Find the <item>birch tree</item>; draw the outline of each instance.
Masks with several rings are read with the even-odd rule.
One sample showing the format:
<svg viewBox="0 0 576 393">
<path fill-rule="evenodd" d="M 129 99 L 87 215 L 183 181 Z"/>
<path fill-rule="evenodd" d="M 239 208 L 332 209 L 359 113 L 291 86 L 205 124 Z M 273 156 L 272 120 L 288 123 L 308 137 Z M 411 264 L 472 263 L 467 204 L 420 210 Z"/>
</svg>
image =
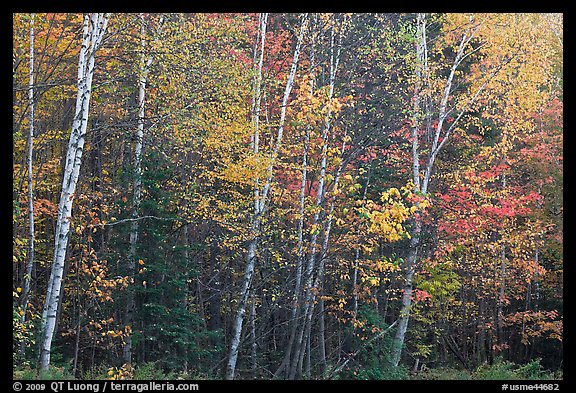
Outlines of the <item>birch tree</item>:
<svg viewBox="0 0 576 393">
<path fill-rule="evenodd" d="M 255 179 L 253 192 L 254 194 L 254 212 L 251 221 L 251 231 L 253 237 L 248 244 L 247 262 L 241 290 L 239 307 L 234 321 L 233 332 L 226 372 L 225 379 L 234 379 L 237 359 L 240 342 L 240 338 L 248 293 L 254 269 L 257 243 L 257 234 L 260 224 L 259 216 L 260 210 L 260 198 L 259 179 Z M 254 91 L 252 109 L 252 120 L 254 128 L 254 133 L 251 139 L 252 149 L 254 154 L 258 154 L 259 148 L 259 117 L 261 97 L 262 71 L 266 32 L 268 17 L 268 13 L 263 13 L 259 15 L 259 35 L 254 55 L 254 61 L 258 58 L 257 69 L 254 81 Z"/>
<path fill-rule="evenodd" d="M 282 371 L 286 370 L 285 378 L 288 376 L 288 366 L 290 362 L 300 316 L 300 304 L 302 301 L 302 283 L 305 258 L 304 245 L 305 198 L 306 185 L 308 178 L 308 154 L 310 146 L 310 125 L 307 125 L 304 134 L 301 178 L 299 196 L 299 213 L 297 234 L 298 238 L 297 264 L 295 275 L 295 284 L 291 305 L 290 334 L 286 351 L 282 362 L 273 377 L 278 378 Z M 314 33 L 312 33 L 310 47 L 310 63 L 309 72 L 310 76 L 309 85 L 309 94 L 308 99 L 312 98 L 314 93 L 315 79 L 314 72 L 315 64 Z M 313 21 L 316 22 L 316 16 Z"/>
<path fill-rule="evenodd" d="M 244 316 L 256 262 L 256 254 L 260 232 L 260 227 L 272 182 L 274 170 L 274 165 L 278 156 L 282 141 L 286 114 L 286 110 L 293 85 L 304 35 L 308 22 L 308 14 L 302 14 L 301 23 L 290 69 L 285 88 L 281 106 L 279 124 L 273 149 L 267 170 L 268 176 L 260 190 L 257 178 L 255 182 L 254 197 L 254 213 L 251 218 L 251 238 L 248 245 L 247 261 L 241 286 L 238 309 L 235 316 L 232 331 L 232 336 L 225 378 L 230 380 L 234 379 Z M 253 120 L 255 127 L 253 142 L 253 151 L 258 153 L 258 136 L 259 98 L 255 95 L 254 113 Z M 266 27 L 268 14 L 264 14 L 260 20 L 260 58 L 263 56 Z M 258 68 L 258 74 L 256 80 L 255 93 L 260 91 L 262 64 L 260 59 Z"/>
<path fill-rule="evenodd" d="M 48 370 L 50 363 L 51 346 L 54 337 L 60 297 L 67 247 L 70 235 L 70 225 L 73 203 L 80 170 L 87 126 L 90 100 L 96 53 L 101 44 L 109 19 L 109 14 L 94 13 L 84 15 L 82 39 L 78 64 L 77 85 L 78 89 L 74 117 L 66 155 L 56 226 L 55 237 L 54 255 L 50 278 L 48 284 L 42 317 L 41 332 L 40 370 Z"/>
<path fill-rule="evenodd" d="M 480 29 L 486 21 L 486 17 L 480 17 L 478 21 L 471 15 L 467 15 L 467 20 L 461 28 L 461 33 L 450 68 L 441 92 L 437 112 L 437 117 L 431 130 L 432 140 L 423 170 L 420 167 L 420 153 L 422 149 L 419 143 L 419 130 L 422 119 L 430 119 L 434 114 L 430 113 L 432 106 L 431 88 L 426 31 L 426 14 L 418 13 L 416 19 L 417 30 L 416 36 L 415 90 L 413 97 L 414 104 L 411 133 L 412 145 L 412 164 L 413 190 L 416 195 L 424 196 L 428 194 L 430 181 L 438 154 L 450 139 L 452 133 L 464 115 L 476 101 L 483 90 L 493 78 L 511 59 L 514 55 L 510 55 L 498 60 L 486 74 L 474 91 L 469 91 L 454 99 L 456 85 L 455 78 L 457 74 L 462 73 L 460 66 L 466 58 L 482 49 L 488 43 L 480 41 L 474 48 L 473 40 L 479 38 Z M 403 290 L 398 327 L 393 341 L 392 356 L 392 364 L 397 366 L 400 361 L 401 354 L 410 317 L 410 311 L 412 303 L 413 281 L 420 246 L 423 225 L 420 212 L 415 217 L 404 274 Z M 416 202 L 416 209 L 421 211 L 424 206 L 420 202 Z M 451 99 L 456 102 L 451 105 Z M 421 100 L 425 99 L 424 106 Z M 450 119 L 450 124 L 445 126 Z"/>
<path fill-rule="evenodd" d="M 423 76 L 426 72 L 425 67 L 427 63 L 426 58 L 426 23 L 425 14 L 419 13 L 416 21 L 417 27 L 416 38 L 416 61 L 415 70 L 416 78 L 415 89 L 413 98 L 414 102 L 411 136 L 412 140 L 412 171 L 414 186 L 414 192 L 420 192 L 420 167 L 418 131 L 420 124 L 421 109 L 420 105 Z M 404 291 L 402 299 L 399 321 L 399 325 L 393 342 L 392 357 L 393 366 L 397 366 L 400 360 L 401 353 L 408 324 L 412 295 L 412 283 L 414 272 L 414 267 L 417 256 L 417 249 L 420 239 L 421 225 L 421 221 L 416 218 L 415 223 L 411 236 L 407 269 L 404 276 Z"/>
<path fill-rule="evenodd" d="M 136 138 L 134 150 L 134 173 L 132 203 L 132 218 L 129 239 L 130 243 L 128 259 L 128 268 L 129 274 L 133 279 L 136 269 L 136 256 L 139 228 L 139 221 L 138 219 L 140 207 L 142 187 L 142 158 L 144 134 L 146 89 L 148 73 L 153 60 L 152 52 L 146 58 L 145 53 L 146 49 L 145 26 L 144 15 L 140 13 L 141 27 L 141 49 L 140 68 L 138 86 L 138 101 L 137 105 L 138 111 Z M 125 316 L 125 326 L 131 326 L 136 305 L 134 291 L 129 291 L 126 305 Z M 123 349 L 123 359 L 125 363 L 132 363 L 132 342 L 130 330 L 128 330 Z M 162 15 L 159 21 L 159 29 L 161 28 L 164 20 Z"/>
<path fill-rule="evenodd" d="M 328 160 L 328 141 L 332 125 L 333 115 L 330 105 L 325 116 L 322 134 L 322 149 L 317 193 L 315 202 L 316 208 L 312 224 L 312 233 L 310 241 L 310 254 L 306 266 L 304 276 L 304 284 L 305 292 L 301 323 L 296 337 L 294 353 L 290 366 L 289 379 L 295 378 L 297 374 L 301 375 L 306 342 L 309 335 L 315 298 L 315 292 L 318 287 L 322 271 L 324 259 L 320 258 L 322 266 L 318 269 L 317 280 L 314 281 L 314 273 L 317 260 L 318 236 L 320 232 L 320 222 L 322 210 L 325 199 L 325 185 Z M 342 25 L 338 33 L 338 42 L 336 42 L 336 25 L 331 27 L 330 42 L 329 83 L 328 96 L 328 102 L 330 103 L 334 94 L 336 75 L 340 59 L 342 32 Z M 327 226 L 324 234 L 327 247 L 332 216 L 328 215 Z M 337 174 L 334 181 L 336 188 L 339 178 L 339 174 Z"/>
</svg>

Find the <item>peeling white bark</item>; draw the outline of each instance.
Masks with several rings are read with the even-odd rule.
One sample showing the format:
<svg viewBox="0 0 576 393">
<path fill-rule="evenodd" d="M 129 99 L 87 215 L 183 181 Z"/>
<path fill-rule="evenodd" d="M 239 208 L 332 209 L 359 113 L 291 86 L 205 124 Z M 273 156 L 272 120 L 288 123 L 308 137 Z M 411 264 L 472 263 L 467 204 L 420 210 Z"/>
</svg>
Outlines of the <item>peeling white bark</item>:
<svg viewBox="0 0 576 393">
<path fill-rule="evenodd" d="M 62 282 L 66 252 L 70 233 L 70 223 L 73 202 L 80 170 L 87 126 L 89 105 L 96 52 L 100 45 L 109 19 L 109 14 L 94 13 L 90 15 L 84 14 L 82 44 L 79 57 L 77 85 L 78 89 L 75 112 L 65 163 L 58 213 L 55 237 L 55 248 L 51 274 L 48 285 L 42 319 L 41 334 L 40 370 L 47 370 L 50 364 L 50 354 L 52 341 L 54 336 Z"/>
</svg>

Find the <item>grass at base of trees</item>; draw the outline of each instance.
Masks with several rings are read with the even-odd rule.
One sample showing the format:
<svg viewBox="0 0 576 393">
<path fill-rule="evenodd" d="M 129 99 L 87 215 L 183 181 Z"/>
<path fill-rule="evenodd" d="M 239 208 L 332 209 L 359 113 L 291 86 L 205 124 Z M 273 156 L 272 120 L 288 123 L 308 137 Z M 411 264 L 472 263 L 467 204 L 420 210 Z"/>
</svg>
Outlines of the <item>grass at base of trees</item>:
<svg viewBox="0 0 576 393">
<path fill-rule="evenodd" d="M 563 370 L 551 371 L 543 369 L 538 358 L 530 362 L 522 365 L 500 359 L 491 364 L 484 364 L 479 366 L 472 372 L 466 370 L 447 367 L 429 369 L 419 373 L 411 378 L 413 379 L 422 380 L 559 380 L 563 379 Z"/>
<path fill-rule="evenodd" d="M 563 370 L 551 371 L 542 368 L 538 359 L 525 364 L 521 365 L 499 359 L 491 365 L 487 364 L 481 365 L 471 372 L 456 368 L 444 367 L 429 369 L 410 376 L 403 367 L 398 367 L 396 372 L 378 373 L 371 369 L 357 371 L 356 375 L 347 375 L 345 379 L 371 380 L 389 380 L 393 379 L 400 380 L 408 379 L 419 380 L 563 380 Z M 205 375 L 192 375 L 181 372 L 166 372 L 153 363 L 145 363 L 128 372 L 120 368 L 109 368 L 103 365 L 82 373 L 77 379 L 63 367 L 52 366 L 49 371 L 38 375 L 38 371 L 30 367 L 13 369 L 13 380 L 68 380 L 72 379 L 89 380 L 105 380 L 115 376 L 119 379 L 142 380 L 195 380 L 218 379 Z M 125 371 L 119 374 L 119 370 Z"/>
</svg>

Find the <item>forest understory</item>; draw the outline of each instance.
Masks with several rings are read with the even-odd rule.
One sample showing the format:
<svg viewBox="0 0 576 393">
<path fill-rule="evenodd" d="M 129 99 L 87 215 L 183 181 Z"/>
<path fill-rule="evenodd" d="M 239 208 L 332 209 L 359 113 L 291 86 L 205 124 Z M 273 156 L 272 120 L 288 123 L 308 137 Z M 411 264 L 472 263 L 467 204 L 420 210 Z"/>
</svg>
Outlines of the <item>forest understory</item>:
<svg viewBox="0 0 576 393">
<path fill-rule="evenodd" d="M 13 299 L 13 379 L 252 380 L 562 380 L 563 376 L 563 15 L 550 13 L 35 13 L 14 13 L 13 18 Z"/>
</svg>

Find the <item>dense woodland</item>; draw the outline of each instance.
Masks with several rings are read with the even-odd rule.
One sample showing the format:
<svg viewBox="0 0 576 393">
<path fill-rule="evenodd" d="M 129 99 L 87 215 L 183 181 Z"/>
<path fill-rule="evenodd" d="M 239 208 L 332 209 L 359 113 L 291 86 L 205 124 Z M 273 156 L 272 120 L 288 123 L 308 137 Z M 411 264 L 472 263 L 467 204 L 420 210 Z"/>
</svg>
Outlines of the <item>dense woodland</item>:
<svg viewBox="0 0 576 393">
<path fill-rule="evenodd" d="M 561 14 L 389 14 L 381 13 L 111 14 L 13 13 L 13 378 L 333 379 L 563 378 L 563 18 Z"/>
</svg>

